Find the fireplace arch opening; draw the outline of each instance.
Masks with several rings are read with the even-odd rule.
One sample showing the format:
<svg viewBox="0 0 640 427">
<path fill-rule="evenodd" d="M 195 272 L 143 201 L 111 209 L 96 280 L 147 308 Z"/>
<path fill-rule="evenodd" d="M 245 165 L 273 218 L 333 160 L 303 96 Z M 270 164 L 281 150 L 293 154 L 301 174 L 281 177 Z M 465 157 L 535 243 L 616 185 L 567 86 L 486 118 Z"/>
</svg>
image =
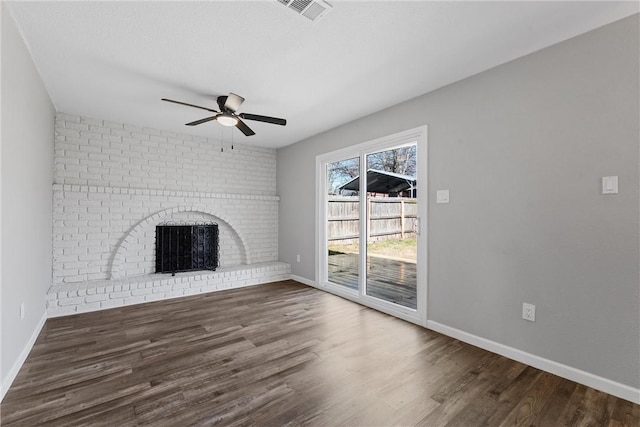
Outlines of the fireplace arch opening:
<svg viewBox="0 0 640 427">
<path fill-rule="evenodd" d="M 244 237 L 237 231 L 232 222 L 198 207 L 178 207 L 158 212 L 149 216 L 132 228 L 120 242 L 113 258 L 110 278 L 115 279 L 139 275 L 154 274 L 156 270 L 155 246 L 156 242 L 156 226 L 163 223 L 183 224 L 188 223 L 209 223 L 214 222 L 218 224 L 219 243 L 220 247 L 218 267 L 231 267 L 251 263 Z"/>
</svg>

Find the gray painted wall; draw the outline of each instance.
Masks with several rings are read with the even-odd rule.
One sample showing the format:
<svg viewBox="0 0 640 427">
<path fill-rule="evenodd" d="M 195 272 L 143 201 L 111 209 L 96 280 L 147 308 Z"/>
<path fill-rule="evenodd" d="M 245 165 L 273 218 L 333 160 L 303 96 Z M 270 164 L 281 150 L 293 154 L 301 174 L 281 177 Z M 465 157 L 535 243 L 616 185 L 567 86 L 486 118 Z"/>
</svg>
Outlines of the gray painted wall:
<svg viewBox="0 0 640 427">
<path fill-rule="evenodd" d="M 9 13 L 2 4 L 2 50 L 1 177 L 1 265 L 0 288 L 2 297 L 1 304 L 1 376 L 3 387 L 7 387 L 7 376 L 27 344 L 45 313 L 45 294 L 51 283 L 52 263 L 52 201 L 54 108 L 27 49 Z M 25 319 L 20 321 L 20 305 L 25 302 Z"/>
<path fill-rule="evenodd" d="M 277 187 L 280 198 L 279 259 L 292 264 L 293 274 L 315 281 L 315 155 L 426 124 L 429 132 L 429 265 L 428 316 L 430 320 L 637 388 L 640 384 L 639 231 L 639 17 L 635 15 L 330 131 L 278 151 Z M 619 175 L 620 195 L 600 195 L 600 178 Z M 536 304 L 536 323 L 521 320 L 521 302 Z M 449 188 L 451 204 L 435 205 L 435 190 Z"/>
</svg>

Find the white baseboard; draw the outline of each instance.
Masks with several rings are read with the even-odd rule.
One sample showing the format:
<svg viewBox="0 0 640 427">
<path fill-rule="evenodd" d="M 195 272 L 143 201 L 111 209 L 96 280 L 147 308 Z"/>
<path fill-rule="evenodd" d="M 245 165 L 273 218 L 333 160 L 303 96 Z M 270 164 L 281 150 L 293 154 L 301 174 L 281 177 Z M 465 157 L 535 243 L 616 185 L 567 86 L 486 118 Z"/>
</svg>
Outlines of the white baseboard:
<svg viewBox="0 0 640 427">
<path fill-rule="evenodd" d="M 32 335 L 9 372 L 6 378 L 4 378 L 0 387 L 0 402 L 1 402 L 15 379 L 22 366 L 26 360 L 47 319 L 46 310 L 33 332 Z"/>
<path fill-rule="evenodd" d="M 475 346 L 517 361 L 556 375 L 635 403 L 640 405 L 640 389 L 619 383 L 584 371 L 507 346 L 433 321 L 427 320 L 427 328 Z"/>
<path fill-rule="evenodd" d="M 318 287 L 314 280 L 310 280 L 306 278 L 292 274 L 291 273 L 290 278 L 290 279 L 301 283 L 315 288 L 319 288 Z"/>
</svg>

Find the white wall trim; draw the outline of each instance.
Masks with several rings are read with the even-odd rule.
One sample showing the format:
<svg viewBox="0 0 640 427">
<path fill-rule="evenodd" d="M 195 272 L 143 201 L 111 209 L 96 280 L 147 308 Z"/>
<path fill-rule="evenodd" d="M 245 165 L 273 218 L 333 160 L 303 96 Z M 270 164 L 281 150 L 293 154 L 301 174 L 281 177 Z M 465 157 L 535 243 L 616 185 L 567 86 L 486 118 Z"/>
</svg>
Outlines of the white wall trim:
<svg viewBox="0 0 640 427">
<path fill-rule="evenodd" d="M 9 389 L 23 365 L 27 358 L 47 319 L 47 314 L 45 310 L 33 333 L 23 350 L 9 372 L 6 378 L 3 379 L 0 391 L 0 402 L 4 399 L 5 395 Z"/>
<path fill-rule="evenodd" d="M 313 281 L 298 275 L 290 274 L 290 279 L 298 282 L 315 288 L 319 288 L 317 284 Z"/>
<path fill-rule="evenodd" d="M 434 321 L 427 320 L 427 328 L 475 346 L 531 366 L 584 385 L 632 402 L 640 405 L 640 389 L 616 382 L 573 367 L 531 354 L 521 350 L 492 341 Z"/>
</svg>

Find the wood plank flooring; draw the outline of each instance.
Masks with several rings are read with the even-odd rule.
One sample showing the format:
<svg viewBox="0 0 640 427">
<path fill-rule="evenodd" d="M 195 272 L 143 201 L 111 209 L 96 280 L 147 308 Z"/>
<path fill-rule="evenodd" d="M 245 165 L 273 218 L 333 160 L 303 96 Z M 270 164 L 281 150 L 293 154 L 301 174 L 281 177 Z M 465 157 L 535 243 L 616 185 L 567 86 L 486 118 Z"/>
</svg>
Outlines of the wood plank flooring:
<svg viewBox="0 0 640 427">
<path fill-rule="evenodd" d="M 640 426 L 640 406 L 555 376 L 292 281 L 271 284 L 48 320 L 32 351 L 1 405 L 1 426 L 89 426 L 286 425 L 333 426 L 342 425 L 498 426 L 502 425 L 573 426 Z"/>
</svg>

